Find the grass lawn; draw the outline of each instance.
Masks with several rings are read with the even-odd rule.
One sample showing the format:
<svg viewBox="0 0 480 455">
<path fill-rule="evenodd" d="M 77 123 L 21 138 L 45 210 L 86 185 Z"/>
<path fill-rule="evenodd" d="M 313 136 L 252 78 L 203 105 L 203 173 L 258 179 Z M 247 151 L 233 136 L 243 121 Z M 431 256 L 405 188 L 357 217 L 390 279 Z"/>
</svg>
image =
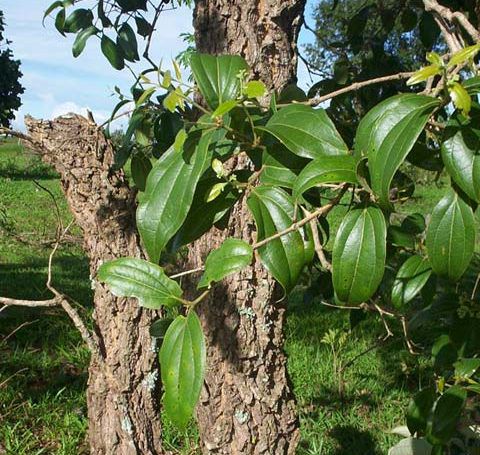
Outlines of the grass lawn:
<svg viewBox="0 0 480 455">
<path fill-rule="evenodd" d="M 359 358 L 345 373 L 343 395 L 339 394 L 339 382 L 333 372 L 333 360 L 330 347 L 320 341 L 329 329 L 349 330 L 349 312 L 323 307 L 318 301 L 304 302 L 302 287 L 291 296 L 286 331 L 286 348 L 289 358 L 288 366 L 297 398 L 301 420 L 302 438 L 298 454 L 335 455 L 382 455 L 399 439 L 387 431 L 403 422 L 404 410 L 409 397 L 422 381 L 425 362 L 406 354 L 401 341 L 394 341 Z M 0 313 L 0 452 L 15 455 L 54 454 L 75 455 L 87 452 L 85 437 L 87 427 L 85 393 L 87 377 L 88 353 L 70 320 L 58 309 L 27 309 L 10 308 Z M 45 287 L 47 264 L 56 225 L 56 213 L 52 199 L 53 194 L 64 224 L 72 219 L 61 193 L 57 176 L 34 156 L 25 154 L 14 141 L 0 145 L 0 295 L 18 298 L 49 298 Z M 91 294 L 87 261 L 78 242 L 81 234 L 73 229 L 71 242 L 63 247 L 55 257 L 53 273 L 55 287 L 76 299 L 80 311 L 87 319 L 91 309 Z M 339 361 L 345 363 L 373 345 L 383 333 L 382 322 L 374 317 L 361 322 L 348 336 L 339 350 Z M 165 442 L 167 447 L 179 453 L 197 453 L 195 430 L 193 426 L 184 435 L 177 432 L 165 421 Z M 414 204 L 423 213 L 430 211 L 445 187 L 419 186 Z M 50 195 L 38 185 L 50 190 Z"/>
</svg>

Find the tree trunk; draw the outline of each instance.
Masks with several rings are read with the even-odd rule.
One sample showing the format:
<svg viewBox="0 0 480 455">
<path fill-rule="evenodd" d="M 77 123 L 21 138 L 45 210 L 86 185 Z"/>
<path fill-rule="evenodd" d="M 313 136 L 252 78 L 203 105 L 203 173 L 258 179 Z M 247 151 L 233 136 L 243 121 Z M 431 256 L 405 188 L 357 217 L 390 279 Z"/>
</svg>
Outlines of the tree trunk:
<svg viewBox="0 0 480 455">
<path fill-rule="evenodd" d="M 162 453 L 161 444 L 161 426 L 158 400 L 160 396 L 156 347 L 149 335 L 149 327 L 156 314 L 150 310 L 142 310 L 135 300 L 115 297 L 100 283 L 93 282 L 95 286 L 94 299 L 94 329 L 99 341 L 99 354 L 93 354 L 91 359 L 87 394 L 89 425 L 89 436 L 91 453 L 97 455 L 150 455 Z M 139 238 L 135 229 L 135 195 L 127 185 L 122 171 L 113 172 L 114 154 L 112 146 L 98 129 L 94 122 L 79 116 L 74 115 L 50 121 L 38 121 L 27 117 L 26 123 L 31 137 L 37 142 L 44 161 L 54 166 L 61 176 L 61 184 L 71 210 L 84 235 L 84 248 L 90 260 L 90 276 L 94 277 L 99 266 L 103 261 L 125 256 L 142 257 Z"/>
<path fill-rule="evenodd" d="M 208 361 L 205 385 L 197 411 L 203 453 L 222 454 L 294 454 L 299 438 L 299 425 L 294 398 L 286 370 L 286 359 L 283 349 L 283 329 L 285 302 L 280 300 L 278 287 L 256 258 L 254 265 L 226 280 L 214 290 L 210 298 L 201 304 L 200 310 L 208 345 L 207 357 Z M 245 57 L 252 68 L 255 77 L 261 79 L 269 88 L 278 90 L 295 81 L 297 64 L 296 43 L 303 16 L 305 0 L 197 0 L 194 15 L 194 24 L 197 49 L 201 52 L 212 54 L 239 54 Z M 224 232 L 214 229 L 189 248 L 189 265 L 193 267 L 200 265 L 210 251 L 220 245 L 227 235 L 252 241 L 254 235 L 254 224 L 243 199 L 233 211 L 228 228 Z"/>
</svg>

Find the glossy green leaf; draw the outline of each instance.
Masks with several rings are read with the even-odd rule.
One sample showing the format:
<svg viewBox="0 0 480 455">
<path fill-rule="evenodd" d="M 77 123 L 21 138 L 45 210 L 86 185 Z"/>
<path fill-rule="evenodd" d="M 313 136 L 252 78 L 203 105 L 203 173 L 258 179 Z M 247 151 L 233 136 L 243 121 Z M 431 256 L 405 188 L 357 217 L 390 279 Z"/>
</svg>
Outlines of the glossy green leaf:
<svg viewBox="0 0 480 455">
<path fill-rule="evenodd" d="M 64 6 L 62 1 L 58 0 L 49 5 L 49 6 L 46 10 L 43 16 L 42 22 L 42 26 L 43 25 L 46 18 L 48 16 L 56 9 L 59 8 L 63 8 Z"/>
<path fill-rule="evenodd" d="M 99 267 L 97 277 L 99 281 L 107 284 L 112 293 L 119 297 L 133 297 L 138 299 L 140 305 L 146 308 L 153 309 L 158 309 L 164 306 L 172 307 L 181 303 L 182 290 L 177 282 L 167 277 L 162 268 L 155 264 L 136 258 L 120 258 L 104 263 Z"/>
<path fill-rule="evenodd" d="M 240 71 L 248 71 L 248 66 L 244 59 L 239 56 L 227 55 L 216 56 L 196 53 L 191 56 L 190 63 L 193 75 L 199 89 L 204 98 L 211 109 L 215 109 L 225 101 L 236 99 L 239 93 L 240 85 L 240 79 L 237 77 Z"/>
<path fill-rule="evenodd" d="M 426 60 L 431 63 L 438 66 L 442 66 L 443 65 L 443 61 L 441 56 L 438 53 L 434 52 L 428 52 L 426 55 Z"/>
<path fill-rule="evenodd" d="M 125 22 L 118 31 L 118 39 L 117 43 L 121 48 L 123 52 L 125 59 L 129 61 L 134 62 L 139 60 L 137 39 L 135 33 L 129 24 Z"/>
<path fill-rule="evenodd" d="M 458 115 L 454 116 L 448 124 L 445 131 L 445 135 L 441 150 L 443 161 L 448 172 L 457 185 L 474 201 L 480 202 L 480 130 L 477 126 L 480 119 L 480 111 L 475 110 L 470 123 L 466 124 L 462 122 Z"/>
<path fill-rule="evenodd" d="M 151 170 L 152 166 L 150 159 L 146 155 L 142 153 L 137 153 L 132 157 L 131 164 L 131 172 L 133 180 L 137 188 L 141 191 L 145 191 L 147 177 Z"/>
<path fill-rule="evenodd" d="M 357 157 L 367 155 L 371 179 L 371 187 L 382 206 L 388 206 L 390 185 L 395 174 L 413 147 L 433 111 L 438 105 L 438 101 L 430 97 L 412 94 L 402 94 L 387 99 L 371 109 L 361 121 L 357 130 L 355 141 L 355 150 Z"/>
<path fill-rule="evenodd" d="M 423 389 L 416 393 L 412 399 L 411 399 L 407 409 L 406 418 L 408 429 L 412 435 L 417 433 L 424 434 L 426 429 L 427 421 L 436 398 L 435 387 L 429 387 Z"/>
<path fill-rule="evenodd" d="M 267 186 L 260 186 L 253 190 L 247 202 L 248 206 L 254 217 L 257 228 L 257 241 L 263 240 L 290 227 L 293 223 L 295 209 L 292 197 L 285 191 L 279 188 Z M 272 275 L 283 287 L 288 294 L 297 283 L 306 261 L 303 238 L 300 232 L 294 231 L 272 241 L 257 249 L 263 264 Z"/>
<path fill-rule="evenodd" d="M 186 317 L 181 315 L 176 318 L 170 325 L 165 335 L 160 351 L 160 365 L 162 382 L 164 387 L 164 393 L 163 402 L 165 411 L 171 420 L 181 429 L 185 428 L 192 415 L 203 385 L 206 363 L 206 347 L 201 325 L 197 315 L 194 311 L 190 311 Z"/>
<path fill-rule="evenodd" d="M 337 131 L 333 123 L 323 109 L 315 109 L 309 106 L 298 104 L 293 104 L 281 109 L 272 116 L 264 127 L 258 127 L 258 129 L 266 131 L 278 139 L 292 152 L 302 157 L 314 159 L 328 155 L 344 155 L 348 153 L 348 148 L 340 135 Z"/>
<path fill-rule="evenodd" d="M 105 35 L 103 35 L 101 39 L 101 48 L 102 52 L 114 69 L 121 70 L 124 68 L 124 61 L 123 54 L 120 48 L 116 44 L 115 42 Z"/>
<path fill-rule="evenodd" d="M 392 245 L 400 248 L 413 249 L 415 248 L 415 236 L 411 233 L 407 231 L 400 226 L 390 225 L 387 230 L 387 242 Z"/>
<path fill-rule="evenodd" d="M 462 49 L 453 54 L 449 61 L 448 66 L 449 67 L 455 66 L 463 63 L 470 59 L 474 58 L 476 54 L 480 51 L 480 44 L 474 44 L 476 45 L 469 46 Z"/>
<path fill-rule="evenodd" d="M 301 172 L 295 182 L 293 190 L 293 195 L 298 198 L 302 193 L 315 186 L 328 183 L 339 183 L 343 182 L 355 184 L 358 184 L 356 173 L 357 164 L 355 158 L 351 155 L 343 155 L 339 156 L 326 156 L 315 160 L 309 163 Z"/>
<path fill-rule="evenodd" d="M 420 293 L 421 290 L 428 280 L 431 274 L 431 268 L 427 259 L 416 255 L 408 258 L 402 265 L 398 271 L 393 284 L 391 300 L 394 306 L 398 308 L 402 308 L 416 296 Z"/>
<path fill-rule="evenodd" d="M 474 254 L 475 242 L 475 224 L 474 215 L 471 207 L 462 200 L 457 193 L 452 190 L 442 198 L 433 211 L 430 223 L 427 230 L 426 243 L 427 250 L 432 268 L 436 274 L 447 277 L 454 281 L 460 278 L 468 266 Z"/>
<path fill-rule="evenodd" d="M 72 47 L 72 55 L 76 58 L 82 53 L 86 45 L 88 38 L 94 35 L 99 31 L 97 29 L 94 25 L 83 30 L 78 33 Z"/>
<path fill-rule="evenodd" d="M 437 399 L 433 407 L 427 423 L 426 432 L 427 440 L 435 445 L 442 445 L 448 442 L 454 436 L 458 420 L 461 415 L 467 396 L 467 391 L 460 386 L 456 385 L 451 387 L 441 396 Z"/>
<path fill-rule="evenodd" d="M 279 186 L 286 188 L 293 188 L 299 174 L 304 167 L 310 162 L 306 159 L 294 154 L 281 144 L 277 142 L 266 149 L 263 154 L 263 171 L 260 176 L 260 182 L 263 184 Z"/>
<path fill-rule="evenodd" d="M 58 31 L 58 32 L 64 36 L 65 36 L 64 30 L 65 16 L 66 16 L 65 9 L 61 9 L 56 15 L 55 20 L 55 27 Z"/>
<path fill-rule="evenodd" d="M 92 12 L 89 9 L 79 8 L 71 12 L 65 20 L 64 25 L 64 31 L 68 33 L 76 33 L 85 28 L 92 26 L 93 16 Z"/>
<path fill-rule="evenodd" d="M 227 276 L 240 270 L 250 264 L 253 258 L 253 250 L 252 246 L 239 239 L 230 238 L 225 240 L 223 244 L 219 248 L 212 251 L 208 256 L 205 262 L 205 271 L 198 285 L 199 288 L 208 287 L 211 283 L 220 281 Z"/>
<path fill-rule="evenodd" d="M 384 273 L 386 254 L 386 224 L 384 215 L 378 207 L 372 206 L 356 207 L 345 216 L 338 230 L 333 247 L 332 262 L 333 283 L 337 297 L 343 302 L 354 305 L 367 301 L 376 291 L 382 279 Z"/>
<path fill-rule="evenodd" d="M 155 263 L 159 261 L 161 253 L 170 239 L 174 236 L 185 220 L 191 206 L 197 183 L 209 162 L 211 157 L 209 148 L 213 132 L 206 132 L 201 138 L 192 157 L 187 157 L 171 148 L 157 161 L 148 176 L 144 195 L 137 209 L 137 225 L 150 260 Z"/>
</svg>

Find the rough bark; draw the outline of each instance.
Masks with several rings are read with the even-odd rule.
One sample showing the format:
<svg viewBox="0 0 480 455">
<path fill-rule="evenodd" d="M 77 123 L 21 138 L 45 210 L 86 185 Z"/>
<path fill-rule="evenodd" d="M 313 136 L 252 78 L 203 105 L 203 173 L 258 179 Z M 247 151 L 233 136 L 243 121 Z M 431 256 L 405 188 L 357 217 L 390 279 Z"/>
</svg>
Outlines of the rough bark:
<svg viewBox="0 0 480 455">
<path fill-rule="evenodd" d="M 158 401 L 160 397 L 156 348 L 151 339 L 148 330 L 155 312 L 142 310 L 134 300 L 115 297 L 103 286 L 95 282 L 94 301 L 94 329 L 99 339 L 100 355 L 92 355 L 90 367 L 87 394 L 89 425 L 89 436 L 91 453 L 97 455 L 151 455 L 161 453 L 161 426 Z M 112 172 L 114 157 L 112 145 L 97 128 L 94 122 L 79 116 L 72 115 L 51 121 L 38 121 L 27 117 L 26 123 L 31 137 L 37 142 L 44 161 L 54 166 L 61 176 L 61 184 L 71 210 L 84 235 L 84 248 L 90 260 L 90 270 L 93 277 L 102 262 L 113 258 L 126 256 L 141 257 L 139 238 L 135 229 L 135 195 L 127 185 L 122 171 Z"/>
<path fill-rule="evenodd" d="M 285 302 L 281 301 L 278 287 L 256 258 L 253 266 L 224 281 L 200 307 L 202 322 L 206 331 L 208 350 L 207 354 L 208 364 L 205 385 L 197 412 L 203 453 L 226 454 L 294 454 L 299 438 L 299 427 L 294 398 L 287 374 L 286 359 L 283 349 L 283 329 Z M 296 0 L 197 0 L 194 15 L 194 22 L 197 50 L 212 54 L 239 54 L 244 56 L 251 66 L 256 77 L 262 79 L 270 89 L 279 89 L 296 80 L 296 43 L 302 20 L 305 2 Z M 204 260 L 208 252 L 217 247 L 228 235 L 252 241 L 255 235 L 254 224 L 243 199 L 231 214 L 229 228 L 223 231 L 214 229 L 189 248 L 189 266 L 196 267 Z"/>
</svg>

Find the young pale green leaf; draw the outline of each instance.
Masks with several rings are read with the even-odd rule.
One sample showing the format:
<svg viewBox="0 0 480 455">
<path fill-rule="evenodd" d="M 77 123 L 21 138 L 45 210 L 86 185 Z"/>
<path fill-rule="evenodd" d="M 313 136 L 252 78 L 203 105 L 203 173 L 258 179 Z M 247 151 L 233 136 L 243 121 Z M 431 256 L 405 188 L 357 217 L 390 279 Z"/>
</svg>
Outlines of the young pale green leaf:
<svg viewBox="0 0 480 455">
<path fill-rule="evenodd" d="M 362 119 L 357 130 L 355 145 L 357 156 L 367 155 L 371 179 L 371 188 L 376 195 L 380 204 L 384 207 L 390 206 L 389 195 L 390 185 L 395 174 L 413 147 L 433 111 L 438 105 L 438 100 L 427 96 L 412 94 L 403 94 L 389 98 L 376 106 Z"/>
<path fill-rule="evenodd" d="M 332 262 L 333 283 L 336 295 L 343 302 L 353 305 L 367 301 L 376 291 L 384 275 L 386 252 L 386 236 L 387 232 L 385 218 L 381 210 L 374 206 L 353 208 L 344 218 L 337 233 L 333 247 Z"/>
<path fill-rule="evenodd" d="M 451 98 L 456 108 L 460 110 L 464 115 L 468 116 L 471 109 L 472 103 L 471 97 L 467 91 L 462 85 L 457 82 L 450 82 L 448 85 L 448 90 Z"/>
<path fill-rule="evenodd" d="M 120 47 L 116 45 L 116 43 L 107 36 L 103 35 L 101 39 L 101 48 L 102 52 L 114 69 L 121 70 L 124 68 L 124 60 L 123 53 Z"/>
<path fill-rule="evenodd" d="M 438 53 L 434 52 L 428 52 L 426 55 L 426 57 L 427 61 L 431 63 L 440 67 L 443 65 L 443 61 L 441 57 Z"/>
<path fill-rule="evenodd" d="M 249 208 L 255 220 L 257 228 L 257 242 L 265 239 L 290 227 L 294 222 L 295 207 L 292 197 L 285 191 L 277 187 L 259 186 L 253 190 L 247 202 Z M 293 231 L 281 237 L 271 241 L 258 249 L 259 254 L 263 264 L 272 275 L 283 287 L 288 294 L 296 284 L 306 262 L 306 256 L 303 237 L 299 231 Z"/>
<path fill-rule="evenodd" d="M 451 190 L 440 201 L 434 209 L 427 231 L 426 240 L 426 246 L 431 266 L 436 274 L 447 277 L 454 281 L 458 280 L 466 270 L 474 254 L 475 242 L 475 221 L 472 209 L 455 191 Z"/>
<path fill-rule="evenodd" d="M 150 160 L 145 154 L 140 152 L 135 154 L 132 158 L 131 163 L 131 172 L 133 180 L 135 184 L 139 191 L 145 191 L 147 177 L 153 167 Z"/>
<path fill-rule="evenodd" d="M 222 116 L 229 112 L 237 106 L 238 106 L 238 101 L 236 100 L 229 100 L 225 101 L 216 108 L 212 114 L 212 117 L 215 117 Z"/>
<path fill-rule="evenodd" d="M 76 58 L 82 53 L 86 45 L 87 39 L 98 32 L 98 30 L 94 25 L 83 30 L 78 33 L 72 47 L 72 55 Z"/>
<path fill-rule="evenodd" d="M 394 306 L 398 308 L 404 308 L 406 304 L 412 300 L 421 290 L 427 282 L 430 277 L 432 271 L 427 259 L 420 256 L 415 255 L 408 258 L 402 265 L 398 271 L 393 284 L 391 299 Z"/>
<path fill-rule="evenodd" d="M 257 81 L 249 81 L 244 88 L 245 94 L 248 98 L 260 98 L 264 96 L 267 90 L 265 84 L 261 81 L 255 80 Z"/>
<path fill-rule="evenodd" d="M 239 93 L 240 85 L 240 79 L 236 76 L 242 71 L 248 71 L 248 66 L 245 60 L 239 56 L 227 55 L 216 56 L 196 53 L 191 56 L 190 63 L 192 72 L 197 85 L 208 105 L 211 109 L 215 109 L 220 105 L 226 101 L 236 99 Z"/>
<path fill-rule="evenodd" d="M 335 183 L 346 182 L 354 184 L 358 184 L 356 173 L 357 164 L 355 158 L 351 155 L 341 155 L 339 156 L 326 156 L 315 160 L 311 162 L 302 170 L 295 182 L 293 189 L 293 194 L 295 198 L 299 198 L 302 193 L 315 186 L 328 183 Z"/>
<path fill-rule="evenodd" d="M 223 244 L 219 248 L 212 251 L 208 256 L 205 263 L 205 271 L 198 285 L 199 288 L 207 287 L 213 282 L 217 282 L 229 275 L 237 272 L 250 264 L 253 258 L 253 250 L 252 246 L 239 239 L 230 238 L 225 240 Z"/>
<path fill-rule="evenodd" d="M 476 45 L 469 46 L 458 51 L 453 55 L 448 63 L 448 67 L 452 67 L 463 63 L 470 59 L 474 58 L 477 53 L 479 52 L 480 48 L 480 44 L 474 44 Z"/>
<path fill-rule="evenodd" d="M 126 22 L 119 28 L 118 33 L 117 44 L 119 45 L 123 52 L 125 59 L 131 62 L 139 61 L 137 38 L 135 33 L 129 24 Z"/>
<path fill-rule="evenodd" d="M 467 398 L 467 392 L 461 385 L 454 385 L 448 389 L 443 395 L 438 398 L 434 404 L 428 419 L 426 429 L 426 436 L 428 441 L 435 445 L 442 445 L 448 443 L 455 433 L 456 428 Z"/>
<path fill-rule="evenodd" d="M 167 329 L 160 351 L 160 362 L 162 382 L 165 390 L 163 400 L 165 410 L 172 422 L 182 429 L 186 426 L 192 415 L 203 385 L 206 362 L 206 346 L 200 322 L 195 312 L 191 310 L 186 317 L 181 315 L 176 318 Z"/>
<path fill-rule="evenodd" d="M 454 363 L 453 365 L 455 369 L 455 374 L 458 378 L 467 379 L 471 378 L 474 374 L 480 367 L 480 358 L 462 358 Z"/>
<path fill-rule="evenodd" d="M 163 105 L 166 109 L 172 113 L 174 112 L 179 104 L 180 101 L 178 93 L 174 90 L 170 91 L 163 101 Z"/>
<path fill-rule="evenodd" d="M 155 164 L 147 179 L 145 193 L 137 209 L 137 225 L 145 247 L 151 261 L 155 263 L 159 261 L 161 253 L 169 240 L 174 236 L 185 220 L 190 209 L 198 180 L 203 173 L 211 158 L 211 152 L 209 148 L 213 132 L 206 132 L 202 136 L 194 153 L 187 161 L 183 154 L 175 152 L 171 147 Z"/>
<path fill-rule="evenodd" d="M 151 98 L 151 97 L 156 90 L 156 87 L 149 87 L 149 88 L 143 91 L 143 92 L 138 99 L 137 98 L 136 105 L 137 107 L 141 105 Z"/>
<path fill-rule="evenodd" d="M 172 76 L 170 71 L 168 70 L 166 70 L 163 75 L 163 79 L 161 83 L 161 86 L 166 89 L 169 89 L 172 82 Z"/>
<path fill-rule="evenodd" d="M 121 258 L 104 263 L 99 267 L 97 277 L 99 281 L 107 284 L 113 294 L 119 297 L 133 297 L 138 299 L 140 305 L 146 308 L 153 309 L 158 309 L 163 306 L 172 307 L 181 303 L 182 290 L 177 282 L 167 277 L 162 268 L 155 264 L 136 258 Z"/>
<path fill-rule="evenodd" d="M 461 121 L 458 114 L 453 116 L 449 122 L 445 131 L 444 139 L 441 148 L 442 159 L 448 172 L 456 184 L 473 200 L 480 203 L 480 128 L 478 127 L 480 118 L 480 110 L 474 110 L 471 121 L 467 124 Z"/>
<path fill-rule="evenodd" d="M 424 67 L 417 71 L 407 80 L 406 84 L 410 86 L 410 85 L 414 85 L 424 81 L 433 76 L 437 75 L 441 73 L 441 67 L 435 64 L 434 64 Z"/>
<path fill-rule="evenodd" d="M 228 184 L 230 183 L 226 182 L 220 182 L 215 184 L 214 184 L 208 194 L 205 201 L 208 203 L 211 202 L 220 196 L 220 195 Z"/>
<path fill-rule="evenodd" d="M 428 418 L 436 398 L 435 387 L 429 387 L 423 389 L 416 393 L 412 399 L 411 399 L 407 409 L 406 418 L 408 428 L 411 434 L 421 433 L 425 433 Z"/>
<path fill-rule="evenodd" d="M 326 113 L 324 109 L 315 109 L 309 106 L 298 104 L 293 104 L 279 110 L 272 116 L 264 127 L 258 127 L 258 129 L 266 131 L 278 139 L 292 152 L 301 157 L 314 159 L 328 155 L 346 155 L 348 152 L 348 148 L 332 122 Z"/>
</svg>

